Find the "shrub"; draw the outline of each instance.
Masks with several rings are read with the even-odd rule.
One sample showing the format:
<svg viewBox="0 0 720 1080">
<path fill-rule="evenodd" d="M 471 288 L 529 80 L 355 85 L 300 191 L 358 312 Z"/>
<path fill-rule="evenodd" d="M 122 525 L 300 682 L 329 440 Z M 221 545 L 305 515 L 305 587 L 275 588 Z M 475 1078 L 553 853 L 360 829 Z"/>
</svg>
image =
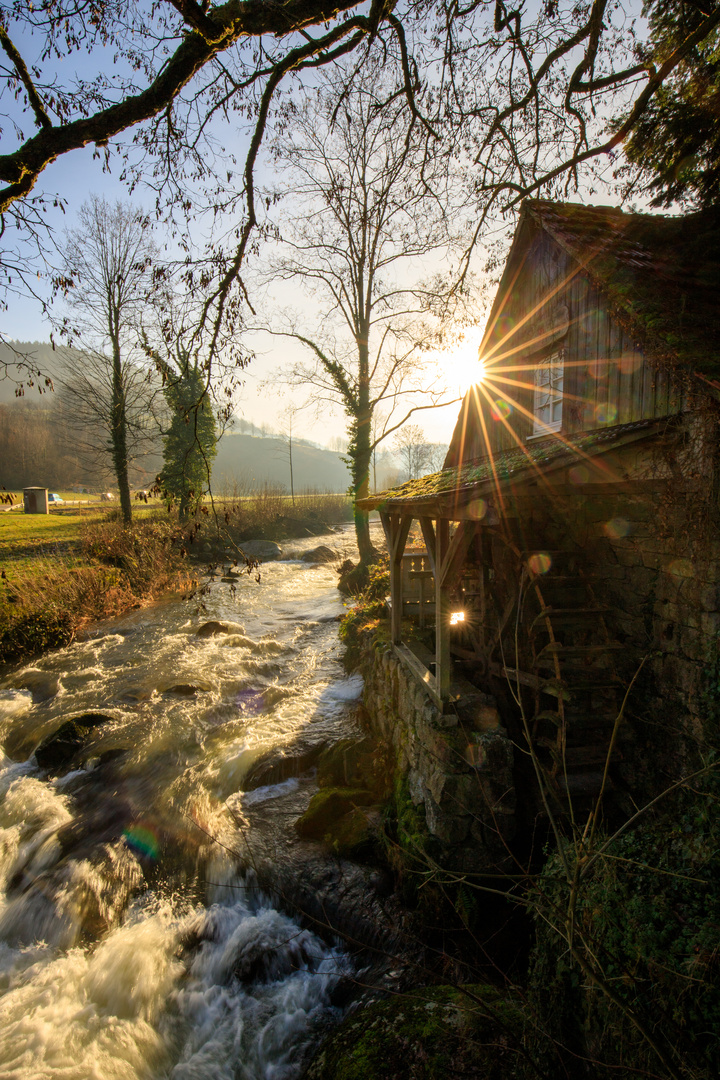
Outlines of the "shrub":
<svg viewBox="0 0 720 1080">
<path fill-rule="evenodd" d="M 558 855 L 552 855 L 540 876 L 535 896 L 537 936 L 531 968 L 530 995 L 542 1026 L 572 1051 L 596 1059 L 618 1071 L 615 1075 L 686 1075 L 709 1080 L 720 1074 L 720 892 L 720 821 L 717 810 L 720 782 L 714 775 L 699 791 L 683 793 L 660 817 L 613 841 L 597 861 L 577 897 L 577 947 L 589 957 L 603 979 L 609 993 L 586 975 L 569 952 L 567 938 L 555 929 L 568 907 L 568 890 Z M 637 1017 L 675 1073 L 660 1063 L 658 1055 L 632 1019 Z"/>
</svg>

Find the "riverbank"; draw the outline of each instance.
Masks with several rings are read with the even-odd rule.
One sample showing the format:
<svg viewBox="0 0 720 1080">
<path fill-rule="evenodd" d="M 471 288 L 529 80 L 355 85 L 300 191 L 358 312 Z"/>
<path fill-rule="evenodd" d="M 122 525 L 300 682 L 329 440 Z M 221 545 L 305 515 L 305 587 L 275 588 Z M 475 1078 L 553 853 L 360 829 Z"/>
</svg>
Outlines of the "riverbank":
<svg viewBox="0 0 720 1080">
<path fill-rule="evenodd" d="M 138 507 L 132 527 L 115 520 L 117 511 L 75 507 L 45 515 L 27 515 L 16 512 L 0 515 L 0 663 L 19 660 L 71 643 L 87 624 L 116 616 L 167 594 L 190 591 L 197 582 L 201 564 L 225 560 L 242 561 L 242 543 L 251 540 L 280 540 L 324 534 L 331 525 L 351 519 L 350 499 L 343 495 L 304 494 L 292 500 L 267 488 L 254 496 L 232 501 L 220 500 L 204 505 L 196 520 L 182 525 L 162 508 Z"/>
<path fill-rule="evenodd" d="M 0 531 L 0 663 L 21 659 L 71 643 L 88 623 L 120 614 L 169 592 L 191 588 L 193 580 L 183 553 L 183 534 L 173 522 L 150 518 L 126 527 L 117 521 L 23 517 L 12 519 L 14 537 L 7 535 L 11 530 Z"/>
</svg>

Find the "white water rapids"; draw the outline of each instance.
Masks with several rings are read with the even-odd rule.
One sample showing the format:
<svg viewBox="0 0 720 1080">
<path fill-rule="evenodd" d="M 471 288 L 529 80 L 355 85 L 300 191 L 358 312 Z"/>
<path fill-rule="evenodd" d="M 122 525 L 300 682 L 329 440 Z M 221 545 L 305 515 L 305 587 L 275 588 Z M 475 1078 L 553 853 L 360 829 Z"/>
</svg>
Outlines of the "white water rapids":
<svg viewBox="0 0 720 1080">
<path fill-rule="evenodd" d="M 283 808 L 311 779 L 286 777 L 242 794 L 250 768 L 268 752 L 301 740 L 322 743 L 342 733 L 350 702 L 360 696 L 361 682 L 341 672 L 336 618 L 343 611 L 334 567 L 283 561 L 263 566 L 261 584 L 243 576 L 233 596 L 228 585 L 214 584 L 202 612 L 196 602 L 163 604 L 131 613 L 72 646 L 5 673 L 0 680 L 0 918 L 0 1077 L 4 1080 L 133 1080 L 137 1078 L 287 1080 L 297 1077 L 326 1025 L 340 1014 L 332 994 L 352 970 L 351 958 L 279 909 L 240 866 L 259 844 L 277 843 L 278 855 L 292 842 L 291 811 Z M 90 711 L 111 717 L 91 732 L 80 762 L 54 778 L 38 767 L 33 749 L 65 720 Z M 253 815 L 276 806 L 286 825 L 274 839 L 254 830 Z M 208 619 L 234 623 L 231 633 L 201 639 L 196 630 Z M 349 537 L 324 538 L 346 556 Z M 318 538 L 287 547 L 316 547 Z"/>
</svg>

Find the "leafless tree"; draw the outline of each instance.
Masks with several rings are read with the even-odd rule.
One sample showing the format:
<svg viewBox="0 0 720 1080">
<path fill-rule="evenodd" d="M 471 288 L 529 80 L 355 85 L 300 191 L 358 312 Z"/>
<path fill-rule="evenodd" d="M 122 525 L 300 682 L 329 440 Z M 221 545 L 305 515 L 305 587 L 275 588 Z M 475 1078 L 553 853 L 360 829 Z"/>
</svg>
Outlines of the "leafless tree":
<svg viewBox="0 0 720 1080">
<path fill-rule="evenodd" d="M 291 500 L 295 505 L 294 487 L 293 452 L 293 439 L 296 434 L 298 407 L 291 402 L 282 413 L 280 417 L 281 425 L 279 436 L 282 446 L 281 454 L 287 461 L 289 469 Z"/>
<path fill-rule="evenodd" d="M 418 409 L 437 406 L 445 388 L 424 386 L 424 357 L 429 344 L 439 339 L 443 323 L 436 310 L 442 306 L 441 286 L 421 280 L 428 261 L 446 254 L 452 240 L 445 212 L 444 172 L 427 159 L 420 125 L 407 133 L 402 102 L 377 65 L 366 69 L 338 105 L 339 78 L 324 79 L 311 100 L 289 114 L 287 133 L 276 142 L 277 167 L 286 171 L 294 196 L 281 225 L 285 256 L 270 270 L 273 282 L 297 283 L 311 299 L 302 316 L 291 314 L 288 334 L 304 344 L 312 360 L 295 364 L 289 380 L 319 405 L 340 404 L 349 418 L 348 458 L 357 499 L 367 496 L 373 449 Z M 361 562 L 366 563 L 373 557 L 367 513 L 356 508 L 355 523 Z M 379 405 L 385 421 L 372 430 Z M 393 109 L 386 102 L 393 95 L 398 99 Z M 422 404 L 416 403 L 419 390 L 425 390 Z M 298 204 L 303 206 L 302 218 L 292 208 Z"/>
<path fill-rule="evenodd" d="M 428 464 L 433 472 L 437 472 L 442 470 L 447 454 L 449 447 L 447 443 L 432 443 L 428 445 Z"/>
<path fill-rule="evenodd" d="M 82 4 L 61 0 L 53 4 L 16 0 L 0 16 L 0 108 L 3 112 L 3 152 L 0 156 L 0 211 L 5 249 L 0 274 L 5 289 L 33 289 L 33 253 L 42 265 L 44 208 L 57 198 L 37 188 L 42 172 L 62 155 L 91 144 L 107 159 L 120 149 L 129 180 L 144 179 L 155 191 L 158 213 L 196 215 L 202 194 L 221 222 L 227 212 L 240 224 L 192 272 L 194 284 L 205 292 L 205 316 L 213 325 L 212 353 L 242 315 L 245 298 L 240 278 L 253 231 L 263 223 L 263 206 L 256 196 L 255 167 L 276 99 L 287 87 L 298 96 L 305 92 L 304 74 L 351 56 L 350 82 L 379 49 L 401 92 L 408 127 L 419 126 L 426 135 L 429 157 L 451 156 L 464 167 L 476 206 L 477 235 L 499 214 L 512 209 L 526 195 L 563 193 L 598 170 L 610 182 L 625 140 L 665 87 L 691 75 L 694 50 L 718 32 L 720 7 L 712 0 L 692 5 L 699 13 L 690 31 L 654 39 L 642 15 L 640 0 L 545 0 L 528 8 L 497 0 L 481 0 L 463 6 L 444 0 L 419 5 L 409 0 L 341 0 L 293 0 L 278 6 L 255 0 L 156 0 Z M 234 133 L 242 127 L 248 149 L 243 161 L 233 152 Z M 84 55 L 81 79 L 65 57 Z M 659 9 L 663 0 L 648 0 L 646 11 Z M 115 56 L 113 70 L 107 71 L 107 53 Z M 385 104 L 394 109 L 401 99 L 391 96 Z"/>
<path fill-rule="evenodd" d="M 417 479 L 431 463 L 431 446 L 426 440 L 424 430 L 417 424 L 405 424 L 395 435 L 393 439 L 393 448 L 402 461 L 408 480 Z"/>
<path fill-rule="evenodd" d="M 141 450 L 147 451 L 158 433 L 152 414 L 153 377 L 138 348 L 141 337 L 140 315 L 152 292 L 152 246 L 143 216 L 124 203 L 112 205 L 94 196 L 80 210 L 78 228 L 67 232 L 64 265 L 64 279 L 73 332 L 84 349 L 67 351 L 63 360 L 62 396 L 65 410 L 84 428 L 86 451 L 111 459 L 118 486 L 123 519 L 128 523 L 133 516 L 128 472 L 131 456 Z"/>
</svg>

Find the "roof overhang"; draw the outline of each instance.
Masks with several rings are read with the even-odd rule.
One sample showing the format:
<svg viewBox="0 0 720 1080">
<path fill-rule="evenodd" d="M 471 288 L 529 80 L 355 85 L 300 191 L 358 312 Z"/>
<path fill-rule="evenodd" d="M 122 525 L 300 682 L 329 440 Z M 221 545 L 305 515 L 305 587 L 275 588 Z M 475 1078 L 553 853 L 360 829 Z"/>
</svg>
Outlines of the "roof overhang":
<svg viewBox="0 0 720 1080">
<path fill-rule="evenodd" d="M 678 418 L 673 416 L 657 420 L 644 420 L 629 424 L 579 433 L 570 437 L 553 435 L 496 455 L 494 459 L 485 458 L 467 462 L 357 501 L 357 507 L 367 511 L 375 510 L 392 515 L 456 519 L 483 515 L 483 508 L 477 507 L 477 514 L 473 514 L 473 503 L 511 492 L 518 494 L 543 481 L 549 481 L 558 471 L 577 465 L 594 463 L 596 469 L 602 469 L 602 458 L 626 445 L 664 433 L 671 426 L 675 426 Z M 605 483 L 624 483 L 625 478 L 608 470 Z"/>
</svg>

